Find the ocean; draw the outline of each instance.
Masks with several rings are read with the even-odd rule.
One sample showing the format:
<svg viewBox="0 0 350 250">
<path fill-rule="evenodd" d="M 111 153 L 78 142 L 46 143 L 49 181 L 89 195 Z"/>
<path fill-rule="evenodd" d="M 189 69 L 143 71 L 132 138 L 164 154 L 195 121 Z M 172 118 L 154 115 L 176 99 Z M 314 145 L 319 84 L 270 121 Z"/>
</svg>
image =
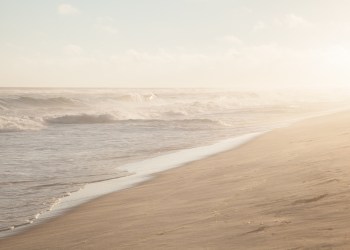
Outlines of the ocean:
<svg viewBox="0 0 350 250">
<path fill-rule="evenodd" d="M 209 145 L 221 145 L 221 150 L 226 150 L 228 145 L 221 144 L 233 139 L 255 133 L 259 133 L 290 124 L 298 120 L 336 110 L 348 108 L 349 95 L 343 91 L 268 90 L 252 91 L 237 91 L 226 89 L 52 89 L 0 88 L 0 231 L 2 235 L 36 222 L 40 218 L 45 217 L 67 197 L 73 199 L 80 192 L 87 192 L 87 186 L 95 183 L 121 183 L 141 171 L 151 175 L 151 170 L 158 162 L 149 159 L 161 159 L 161 164 L 176 165 L 195 159 L 185 156 L 196 154 L 202 157 L 201 151 L 215 152 L 208 149 Z M 140 163 L 136 172 L 130 166 Z"/>
</svg>

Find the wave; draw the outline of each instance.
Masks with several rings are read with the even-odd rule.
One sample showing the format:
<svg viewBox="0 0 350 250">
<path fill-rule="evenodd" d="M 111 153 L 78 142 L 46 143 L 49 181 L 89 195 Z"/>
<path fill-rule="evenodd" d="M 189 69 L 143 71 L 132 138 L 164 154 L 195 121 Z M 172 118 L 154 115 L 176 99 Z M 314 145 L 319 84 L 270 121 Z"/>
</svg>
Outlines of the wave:
<svg viewBox="0 0 350 250">
<path fill-rule="evenodd" d="M 60 91 L 56 90 L 31 92 L 25 91 L 7 94 L 0 92 L 0 132 L 13 132 L 31 130 L 39 130 L 53 124 L 90 124 L 128 122 L 153 122 L 160 123 L 166 121 L 171 126 L 190 126 L 200 128 L 200 126 L 215 126 L 230 127 L 230 124 L 208 119 L 197 119 L 219 116 L 228 112 L 235 114 L 258 112 L 278 113 L 296 110 L 305 103 L 307 104 L 327 100 L 326 96 L 317 96 L 310 99 L 308 94 L 289 93 L 249 92 L 219 92 L 183 90 L 138 90 L 95 90 L 91 91 L 81 90 L 74 92 Z"/>
<path fill-rule="evenodd" d="M 67 96 L 62 93 L 61 96 L 45 97 L 43 93 L 41 93 L 35 96 L 24 95 L 4 96 L 0 96 L 0 111 L 19 112 L 29 110 L 33 110 L 40 107 L 40 111 L 57 111 L 57 109 L 67 110 L 67 109 L 79 111 L 86 113 L 90 112 L 99 107 L 111 109 L 119 105 L 123 105 L 123 107 L 135 107 L 135 105 L 142 105 L 142 103 L 149 103 L 157 98 L 157 95 L 150 93 L 134 93 L 120 94 L 116 95 L 112 93 L 111 94 L 101 95 L 84 94 L 78 95 L 78 94 Z"/>
<path fill-rule="evenodd" d="M 158 90 L 154 93 L 149 91 L 145 92 L 141 90 L 131 90 L 127 92 L 120 90 L 111 92 L 96 92 L 68 93 L 64 92 L 58 93 L 54 92 L 50 93 L 40 92 L 36 93 L 25 93 L 13 95 L 0 95 L 0 115 L 5 114 L 9 114 L 15 116 L 19 114 L 27 115 L 28 110 L 30 110 L 30 115 L 41 117 L 57 115 L 60 116 L 62 112 L 75 114 L 80 113 L 97 113 L 102 110 L 108 113 L 117 113 L 125 118 L 148 119 L 153 118 L 166 119 L 186 117 L 193 118 L 208 114 L 224 112 L 228 110 L 249 108 L 298 105 L 310 101 L 306 96 L 297 95 L 292 93 L 288 94 L 270 93 L 240 92 L 197 92 L 169 90 Z"/>
<path fill-rule="evenodd" d="M 180 123 L 186 126 L 187 125 L 197 125 L 201 126 L 220 127 L 232 127 L 232 125 L 226 122 L 220 120 L 210 119 L 183 119 L 179 120 L 171 120 L 171 122 Z"/>
<path fill-rule="evenodd" d="M 15 132 L 38 130 L 42 129 L 44 126 L 41 121 L 36 120 L 29 117 L 10 117 L 0 116 L 0 133 Z"/>
<path fill-rule="evenodd" d="M 57 107 L 64 106 L 77 106 L 78 104 L 77 100 L 65 97 L 61 97 L 41 98 L 37 98 L 25 96 L 19 96 L 21 97 L 13 98 L 1 98 L 0 100 L 0 104 L 4 107 L 8 108 L 13 106 L 18 107 L 34 106 L 37 107 L 44 107 L 51 106 L 49 107 L 59 106 Z"/>
<path fill-rule="evenodd" d="M 40 130 L 51 124 L 98 124 L 123 123 L 142 124 L 146 123 L 155 126 L 160 125 L 182 127 L 198 127 L 203 126 L 218 127 L 230 127 L 231 125 L 220 120 L 204 119 L 193 119 L 189 118 L 185 119 L 181 119 L 174 115 L 170 119 L 166 117 L 153 119 L 146 118 L 138 119 L 131 119 L 125 116 L 118 116 L 115 114 L 108 113 L 98 114 L 80 113 L 78 114 L 68 114 L 52 116 L 40 117 L 35 118 L 35 117 L 24 116 L 20 117 L 6 116 L 0 116 L 0 133 L 9 132 L 31 131 Z"/>
<path fill-rule="evenodd" d="M 232 125 L 219 120 L 203 119 L 142 119 L 123 119 L 112 114 L 88 114 L 84 113 L 82 114 L 78 114 L 66 115 L 54 117 L 48 117 L 43 120 L 49 124 L 89 124 L 112 123 L 117 123 L 119 122 L 124 123 L 128 123 L 139 124 L 144 123 L 156 125 L 157 124 L 165 124 L 177 126 L 198 125 L 217 126 L 228 127 Z"/>
<path fill-rule="evenodd" d="M 147 124 L 147 125 L 151 124 L 154 126 L 160 125 L 167 126 L 177 127 L 182 128 L 192 128 L 196 129 L 205 128 L 217 128 L 232 127 L 232 125 L 226 122 L 220 120 L 204 119 L 173 119 L 169 120 L 153 119 L 131 119 L 127 120 L 119 121 L 121 122 L 127 122 L 135 124 Z"/>
<path fill-rule="evenodd" d="M 188 112 L 183 110 L 169 110 L 171 111 L 167 111 L 163 113 L 163 115 L 172 117 L 183 116 L 187 116 L 188 114 Z"/>
<path fill-rule="evenodd" d="M 153 94 L 154 93 L 146 94 L 134 93 L 131 93 L 127 94 L 116 97 L 116 100 L 120 101 L 133 102 L 146 102 L 151 101 L 157 98 L 157 95 Z"/>
<path fill-rule="evenodd" d="M 55 117 L 47 118 L 43 119 L 48 123 L 51 124 L 86 124 L 107 123 L 113 123 L 117 121 L 117 119 L 114 115 L 108 114 L 77 114 L 73 115 L 66 115 Z"/>
</svg>

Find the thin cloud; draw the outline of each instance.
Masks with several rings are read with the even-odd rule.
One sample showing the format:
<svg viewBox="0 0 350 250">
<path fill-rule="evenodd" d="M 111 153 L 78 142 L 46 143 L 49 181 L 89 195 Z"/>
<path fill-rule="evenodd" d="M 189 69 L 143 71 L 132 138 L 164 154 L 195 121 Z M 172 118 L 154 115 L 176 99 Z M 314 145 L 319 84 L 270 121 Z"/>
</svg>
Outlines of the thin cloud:
<svg viewBox="0 0 350 250">
<path fill-rule="evenodd" d="M 264 22 L 260 21 L 256 23 L 253 28 L 253 32 L 254 30 L 255 32 L 263 30 L 267 28 L 267 26 Z"/>
<path fill-rule="evenodd" d="M 83 53 L 83 49 L 80 46 L 72 44 L 71 44 L 64 46 L 63 49 L 62 49 L 65 54 L 70 56 L 74 56 L 81 55 Z"/>
<path fill-rule="evenodd" d="M 312 23 L 304 18 L 300 16 L 299 16 L 292 13 L 285 15 L 283 18 L 274 20 L 274 24 L 281 27 L 286 27 L 291 29 L 300 28 L 307 28 L 312 27 Z"/>
<path fill-rule="evenodd" d="M 243 43 L 242 40 L 237 37 L 233 35 L 228 35 L 226 36 L 220 37 L 216 40 L 223 42 L 225 42 L 233 44 L 241 44 Z"/>
<path fill-rule="evenodd" d="M 291 28 L 304 27 L 310 27 L 311 25 L 311 23 L 307 20 L 302 17 L 298 16 L 294 14 L 287 14 L 285 18 L 285 21 L 287 25 Z"/>
<path fill-rule="evenodd" d="M 96 22 L 94 26 L 96 29 L 110 34 L 117 34 L 118 32 L 118 31 L 114 24 L 115 22 L 115 21 L 112 17 L 108 17 L 108 16 L 106 17 L 100 17 L 96 19 Z"/>
<path fill-rule="evenodd" d="M 64 4 L 60 4 L 57 9 L 57 12 L 62 15 L 71 15 L 71 16 L 80 14 L 82 12 L 76 8 L 69 4 L 63 3 Z"/>
</svg>

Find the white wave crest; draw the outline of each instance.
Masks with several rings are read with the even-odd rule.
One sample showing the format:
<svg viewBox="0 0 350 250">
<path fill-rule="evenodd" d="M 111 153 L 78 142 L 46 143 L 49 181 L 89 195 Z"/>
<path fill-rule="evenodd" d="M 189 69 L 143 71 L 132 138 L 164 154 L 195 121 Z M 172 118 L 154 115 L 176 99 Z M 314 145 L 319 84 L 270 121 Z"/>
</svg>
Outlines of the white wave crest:
<svg viewBox="0 0 350 250">
<path fill-rule="evenodd" d="M 133 102 L 146 102 L 151 101 L 157 98 L 157 96 L 156 95 L 152 93 L 148 94 L 133 93 L 129 93 L 118 97 L 116 99 L 120 101 Z"/>
<path fill-rule="evenodd" d="M 0 116 L 0 133 L 13 132 L 27 131 L 34 130 L 39 130 L 45 127 L 44 126 L 41 122 L 42 121 L 37 121 L 31 118 L 27 117 L 10 117 Z"/>
</svg>

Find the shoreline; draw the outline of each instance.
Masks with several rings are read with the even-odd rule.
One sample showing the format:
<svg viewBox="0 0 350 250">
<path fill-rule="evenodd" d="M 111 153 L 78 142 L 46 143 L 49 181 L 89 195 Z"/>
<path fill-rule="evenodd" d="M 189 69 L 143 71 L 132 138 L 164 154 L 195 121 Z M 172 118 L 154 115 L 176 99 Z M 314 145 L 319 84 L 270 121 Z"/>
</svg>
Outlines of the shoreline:
<svg viewBox="0 0 350 250">
<path fill-rule="evenodd" d="M 37 226 L 45 223 L 60 216 L 63 216 L 71 210 L 87 202 L 90 202 L 106 195 L 126 189 L 135 187 L 156 177 L 157 174 L 174 168 L 182 167 L 192 162 L 204 159 L 213 155 L 234 149 L 254 139 L 262 134 L 269 132 L 266 131 L 262 132 L 254 132 L 236 136 L 232 138 L 224 139 L 212 144 L 191 148 L 178 150 L 162 155 L 123 165 L 116 169 L 132 173 L 133 174 L 121 177 L 92 183 L 87 183 L 84 187 L 79 190 L 59 199 L 49 210 L 38 214 L 40 216 L 31 222 L 25 223 L 12 229 L 5 230 L 0 232 L 0 240 L 15 236 L 25 232 Z M 145 165 L 152 165 L 152 167 L 145 167 Z"/>
<path fill-rule="evenodd" d="M 316 128 L 322 126 L 325 121 L 330 118 L 335 117 L 340 117 L 340 121 L 342 116 L 349 119 L 345 121 L 350 121 L 349 114 L 349 112 L 342 112 L 342 113 L 327 115 L 323 116 L 300 121 L 288 127 L 284 128 L 279 128 L 265 134 L 260 137 L 241 146 L 232 150 L 227 151 L 219 153 L 197 161 L 185 164 L 186 167 L 177 168 L 169 170 L 163 173 L 156 174 L 152 181 L 144 182 L 139 185 L 135 186 L 131 189 L 126 189 L 122 191 L 114 193 L 109 194 L 95 199 L 87 203 L 81 205 L 77 207 L 73 208 L 64 215 L 55 218 L 42 224 L 33 227 L 29 230 L 17 235 L 8 237 L 4 239 L 0 240 L 0 249 L 6 249 L 6 245 L 14 249 L 25 249 L 21 248 L 21 244 L 28 243 L 34 244 L 33 246 L 38 243 L 31 241 L 32 237 L 37 234 L 36 232 L 45 230 L 45 228 L 55 231 L 55 223 L 60 223 L 60 221 L 67 221 L 67 217 L 80 218 L 80 222 L 82 224 L 84 219 L 79 214 L 83 212 L 87 214 L 93 214 L 95 217 L 97 212 L 91 209 L 91 207 L 96 208 L 96 209 L 100 206 L 99 202 L 102 201 L 109 204 L 112 203 L 112 197 L 118 199 L 119 195 L 124 197 L 124 200 L 127 200 L 131 197 L 128 197 L 128 193 L 131 193 L 136 196 L 140 197 L 140 194 L 137 194 L 137 192 L 144 189 L 148 189 L 155 185 L 160 181 L 166 179 L 174 179 L 177 175 L 177 181 L 181 181 L 184 177 L 180 178 L 183 173 L 187 173 L 191 176 L 197 175 L 197 176 L 202 174 L 197 172 L 193 168 L 204 165 L 206 166 L 206 170 L 210 172 L 216 174 L 213 176 L 209 175 L 205 175 L 204 178 L 207 183 L 210 183 L 212 179 L 219 181 L 221 176 L 224 180 L 226 177 L 223 173 L 217 172 L 215 170 L 208 167 L 208 162 L 216 161 L 220 162 L 224 162 L 233 155 L 238 158 L 238 162 L 241 161 L 245 164 L 258 156 L 263 157 L 264 162 L 269 163 L 268 159 L 264 159 L 268 155 L 272 153 L 267 150 L 269 147 L 271 150 L 271 145 L 265 145 L 266 149 L 264 148 L 265 147 L 259 148 L 258 152 L 251 149 L 249 154 L 252 159 L 240 159 L 239 155 L 242 150 L 246 157 L 247 156 L 247 148 L 255 147 L 256 148 L 256 144 L 261 145 L 261 141 L 268 139 L 274 138 L 277 143 L 281 144 L 280 140 L 282 139 L 277 136 L 282 134 L 282 138 L 283 140 L 283 135 L 286 136 L 286 133 L 283 134 L 284 131 L 295 133 L 294 131 L 301 127 L 301 130 L 305 129 L 310 133 L 315 133 L 313 127 L 316 123 Z M 324 193 L 317 196 L 311 196 L 307 198 L 303 199 L 299 199 L 295 201 L 295 205 L 312 203 L 320 200 L 327 199 L 330 194 Z M 265 226 L 265 223 L 261 224 L 261 225 L 251 232 L 253 234 L 261 232 L 265 232 L 265 229 L 271 226 Z M 163 183 L 162 187 L 166 190 L 171 193 L 171 187 L 167 186 L 168 183 Z M 239 171 L 236 173 L 241 174 L 246 171 L 240 167 L 240 163 L 236 167 Z M 36 245 L 39 249 L 43 248 L 48 241 L 45 241 L 42 246 Z M 301 135 L 301 140 L 305 140 L 304 136 L 305 137 L 311 137 L 307 133 L 305 136 Z M 219 167 L 226 171 L 228 171 L 227 167 L 222 167 L 220 164 Z M 176 208 L 172 208 L 173 213 L 177 214 Z M 282 220 L 285 221 L 281 224 L 290 224 L 287 220 Z M 217 189 L 222 191 L 223 187 L 219 187 L 215 185 Z M 255 179 L 258 178 L 251 173 L 250 173 L 252 178 Z M 186 217 L 196 217 L 196 214 L 191 214 L 191 216 Z M 331 180 L 329 183 L 333 184 L 337 182 Z M 44 238 L 48 238 L 51 236 L 46 234 Z M 337 126 L 341 126 L 343 124 L 332 124 Z M 226 172 L 227 175 L 232 175 L 231 172 Z M 74 242 L 76 239 L 72 238 L 70 242 Z M 192 189 L 191 185 L 187 185 L 189 189 Z M 40 237 L 34 239 L 41 241 Z M 283 183 L 277 182 L 282 186 L 284 186 Z M 279 162 L 283 162 L 283 159 L 279 159 Z M 209 187 L 202 186 L 203 190 L 204 189 Z M 252 220 L 250 224 L 248 220 L 247 225 L 252 224 Z M 257 157 L 260 158 L 255 161 L 261 161 L 261 158 Z M 300 133 L 296 133 L 300 138 Z M 170 176 L 175 173 L 175 177 Z M 192 183 L 192 185 L 196 186 L 196 183 Z M 249 186 L 254 186 L 251 182 Z M 206 190 L 210 193 L 214 191 Z M 148 193 L 143 191 L 143 195 Z M 205 199 L 210 203 L 210 199 Z M 30 247 L 26 249 L 36 249 Z M 213 190 L 217 193 L 218 193 L 218 190 Z M 343 131 L 346 127 L 342 127 Z M 231 186 L 229 184 L 226 183 L 227 186 Z M 160 194 L 163 190 L 159 190 Z M 117 208 L 115 209 L 119 210 L 122 208 Z M 128 223 L 128 221 L 124 221 L 124 223 Z M 64 229 L 68 230 L 68 226 Z M 266 150 L 265 154 L 262 151 Z M 265 183 L 262 180 L 261 184 Z M 236 194 L 237 196 L 242 195 L 240 194 Z M 128 237 L 125 237 L 126 242 Z M 260 170 L 254 169 L 258 172 Z M 102 208 L 107 209 L 106 206 Z M 249 191 L 252 187 L 248 188 Z M 332 133 L 330 130 L 328 133 Z M 274 149 L 278 150 L 278 147 Z M 296 175 L 298 173 L 292 173 Z M 11 241 L 13 245 L 11 247 Z M 5 245 L 5 248 L 1 247 Z M 85 223 L 88 223 L 88 221 L 84 222 Z M 310 127 L 310 125 L 315 124 Z M 265 195 L 267 193 L 262 193 Z M 257 199 L 254 195 L 253 197 Z M 78 229 L 83 229 L 82 227 Z M 259 193 L 259 191 L 255 190 L 256 191 Z M 196 200 L 193 201 L 196 203 Z M 123 204 L 120 206 L 123 207 Z M 115 221 L 116 223 L 119 221 Z M 293 138 L 290 139 L 293 140 Z M 221 198 L 224 199 L 224 197 Z M 60 232 L 63 233 L 63 231 Z"/>
<path fill-rule="evenodd" d="M 33 220 L 29 222 L 23 222 L 23 224 L 14 226 L 14 229 L 1 230 L 0 235 L 0 240 L 20 234 L 37 226 L 64 214 L 76 207 L 113 192 L 118 192 L 125 189 L 134 187 L 141 183 L 148 181 L 155 177 L 157 173 L 168 170 L 173 168 L 182 167 L 194 161 L 200 160 L 229 150 L 232 150 L 250 141 L 263 134 L 271 132 L 276 129 L 291 126 L 296 123 L 306 120 L 318 117 L 334 114 L 348 110 L 350 108 L 338 108 L 329 110 L 317 112 L 313 114 L 284 121 L 279 126 L 272 126 L 267 130 L 258 130 L 218 141 L 214 143 L 186 149 L 179 149 L 173 152 L 169 152 L 165 154 L 126 164 L 116 168 L 117 170 L 128 171 L 140 168 L 138 172 L 128 175 L 116 178 L 86 184 L 80 189 L 65 196 L 58 198 L 56 202 L 46 211 L 38 212 Z M 153 171 L 144 171 L 144 165 L 155 163 L 159 167 Z M 185 156 L 186 159 L 179 161 L 177 156 Z M 194 151 L 196 155 L 190 156 Z"/>
</svg>

